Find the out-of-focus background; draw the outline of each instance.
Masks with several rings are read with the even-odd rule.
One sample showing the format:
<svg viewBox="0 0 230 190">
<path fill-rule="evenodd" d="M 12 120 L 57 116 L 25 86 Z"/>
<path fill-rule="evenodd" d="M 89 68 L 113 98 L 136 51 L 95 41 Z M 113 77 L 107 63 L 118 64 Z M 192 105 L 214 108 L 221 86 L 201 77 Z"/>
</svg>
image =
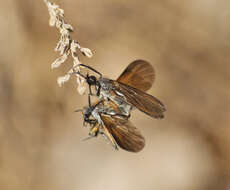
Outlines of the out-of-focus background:
<svg viewBox="0 0 230 190">
<path fill-rule="evenodd" d="M 41 1 L 13 0 L 1 1 L 0 12 L 0 190 L 76 190 L 80 189 L 89 190 L 99 190 L 103 189 L 118 190 L 153 190 L 230 190 L 230 52 L 230 1 L 226 0 L 190 1 L 173 1 L 105 0 L 78 0 L 54 1 L 65 10 L 66 20 L 74 26 L 73 38 L 79 41 L 81 45 L 92 49 L 95 54 L 91 60 L 81 56 L 81 61 L 94 67 L 110 78 L 115 79 L 131 61 L 141 58 L 150 61 L 156 70 L 156 81 L 149 93 L 159 98 L 167 107 L 166 117 L 162 120 L 155 120 L 137 111 L 133 112 L 131 120 L 141 131 L 146 139 L 146 147 L 140 152 L 136 154 L 121 150 L 117 152 L 101 137 L 87 141 L 81 141 L 88 133 L 88 129 L 82 127 L 82 114 L 72 113 L 76 108 L 80 108 L 87 104 L 87 97 L 78 95 L 75 81 L 71 80 L 60 89 L 56 82 L 57 77 L 65 74 L 71 67 L 71 59 L 60 68 L 56 70 L 51 70 L 50 65 L 59 55 L 53 51 L 60 36 L 55 28 L 50 28 L 48 24 L 49 17 L 46 5 Z"/>
</svg>

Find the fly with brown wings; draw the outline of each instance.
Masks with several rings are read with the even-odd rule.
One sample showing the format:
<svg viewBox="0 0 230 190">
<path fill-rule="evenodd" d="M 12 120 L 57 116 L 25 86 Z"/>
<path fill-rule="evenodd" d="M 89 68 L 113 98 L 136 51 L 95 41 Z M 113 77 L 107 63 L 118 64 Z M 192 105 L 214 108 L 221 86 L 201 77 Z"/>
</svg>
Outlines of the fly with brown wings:
<svg viewBox="0 0 230 190">
<path fill-rule="evenodd" d="M 128 66 L 118 78 L 117 80 L 113 80 L 103 77 L 101 73 L 89 66 L 80 63 L 80 67 L 85 67 L 96 73 L 98 77 L 88 74 L 85 76 L 79 72 L 76 73 L 84 77 L 89 86 L 88 106 L 81 110 L 75 110 L 78 111 L 82 111 L 84 119 L 84 125 L 89 124 L 91 128 L 89 133 L 89 137 L 95 137 L 99 134 L 101 134 L 111 142 L 115 149 L 118 149 L 118 146 L 125 150 L 132 152 L 139 152 L 145 145 L 145 140 L 140 132 L 129 120 L 131 109 L 136 108 L 153 118 L 162 119 L 166 110 L 165 106 L 158 99 L 151 95 L 145 92 L 150 89 L 155 79 L 155 72 L 151 64 L 143 60 L 136 60 L 128 65 Z M 100 99 L 91 105 L 90 96 L 96 96 Z M 92 87 L 94 87 L 96 92 L 94 95 L 92 92 Z"/>
</svg>

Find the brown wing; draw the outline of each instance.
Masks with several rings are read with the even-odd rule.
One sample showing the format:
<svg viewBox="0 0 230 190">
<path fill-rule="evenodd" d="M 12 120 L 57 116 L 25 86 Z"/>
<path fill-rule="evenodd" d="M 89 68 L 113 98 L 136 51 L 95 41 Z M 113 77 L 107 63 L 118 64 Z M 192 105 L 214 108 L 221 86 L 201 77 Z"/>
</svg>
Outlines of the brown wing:
<svg viewBox="0 0 230 190">
<path fill-rule="evenodd" d="M 128 85 L 143 91 L 146 91 L 150 89 L 154 81 L 155 77 L 155 72 L 151 64 L 146 61 L 142 60 L 136 60 L 129 64 L 129 65 L 118 78 L 117 81 Z"/>
<path fill-rule="evenodd" d="M 114 89 L 113 90 L 116 95 L 117 98 L 120 99 L 137 108 L 141 111 L 155 118 L 162 118 L 164 117 L 163 112 L 167 111 L 166 110 L 165 106 L 156 98 L 153 96 L 141 91 L 141 90 L 134 88 L 125 84 L 120 83 L 116 81 L 110 81 L 113 82 Z"/>
<path fill-rule="evenodd" d="M 103 122 L 106 129 L 113 137 L 116 142 L 122 149 L 132 152 L 138 152 L 143 149 L 143 148 L 145 145 L 145 140 L 144 138 L 136 127 L 135 127 L 124 117 L 117 116 L 113 116 L 101 115 L 101 118 Z"/>
</svg>

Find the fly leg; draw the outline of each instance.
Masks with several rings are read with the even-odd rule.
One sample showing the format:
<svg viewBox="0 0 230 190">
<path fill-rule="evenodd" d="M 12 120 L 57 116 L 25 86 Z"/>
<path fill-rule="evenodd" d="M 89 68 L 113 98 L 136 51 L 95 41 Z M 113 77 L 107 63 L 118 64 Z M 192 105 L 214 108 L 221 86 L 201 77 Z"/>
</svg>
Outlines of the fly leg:
<svg viewBox="0 0 230 190">
<path fill-rule="evenodd" d="M 98 136 L 99 130 L 99 125 L 95 125 L 97 126 L 94 126 L 90 129 L 89 136 L 95 137 Z"/>
<path fill-rule="evenodd" d="M 99 133 L 99 125 L 95 125 L 90 129 L 89 136 L 83 139 L 83 141 L 88 140 L 92 138 L 97 137 Z"/>
<path fill-rule="evenodd" d="M 113 137 L 109 131 L 108 131 L 106 127 L 102 127 L 104 128 L 104 132 L 101 132 L 102 136 L 106 138 L 111 144 L 114 148 L 116 150 L 118 150 L 118 147 Z"/>
<path fill-rule="evenodd" d="M 92 89 L 91 86 L 93 85 L 88 85 L 89 87 L 89 95 L 91 96 L 95 95 L 92 93 Z"/>
<path fill-rule="evenodd" d="M 92 113 L 93 116 L 97 121 L 100 127 L 99 130 L 100 134 L 102 134 L 108 141 L 109 139 L 109 143 L 110 141 L 112 145 L 116 150 L 118 150 L 118 146 L 117 146 L 116 142 L 113 137 L 104 124 L 104 122 L 103 122 L 99 113 L 99 110 L 98 109 L 94 109 L 94 111 Z"/>
<path fill-rule="evenodd" d="M 96 95 L 99 97 L 100 95 L 101 85 L 98 85 L 98 90 L 95 84 Z"/>
</svg>

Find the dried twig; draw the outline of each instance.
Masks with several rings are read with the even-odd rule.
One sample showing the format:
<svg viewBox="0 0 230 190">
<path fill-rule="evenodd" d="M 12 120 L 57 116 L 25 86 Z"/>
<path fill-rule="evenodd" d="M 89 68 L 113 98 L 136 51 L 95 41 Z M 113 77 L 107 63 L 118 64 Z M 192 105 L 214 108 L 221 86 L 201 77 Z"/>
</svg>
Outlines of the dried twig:
<svg viewBox="0 0 230 190">
<path fill-rule="evenodd" d="M 56 27 L 61 35 L 56 47 L 55 50 L 56 51 L 60 53 L 60 57 L 59 57 L 51 64 L 51 68 L 53 69 L 58 67 L 62 64 L 68 59 L 68 58 L 70 54 L 73 60 L 73 65 L 71 69 L 63 76 L 58 78 L 57 81 L 60 86 L 64 83 L 68 81 L 73 73 L 77 76 L 78 91 L 81 95 L 85 92 L 86 88 L 84 85 L 85 81 L 85 79 L 76 73 L 76 71 L 80 71 L 80 67 L 78 66 L 80 63 L 78 52 L 80 51 L 83 55 L 89 58 L 90 58 L 94 55 L 93 54 L 91 50 L 87 48 L 81 47 L 79 43 L 71 38 L 70 33 L 73 32 L 73 27 L 64 20 L 64 10 L 60 8 L 59 7 L 59 6 L 53 3 L 51 3 L 47 0 L 44 0 L 48 8 L 49 14 L 50 14 L 50 18 L 49 22 L 50 26 L 56 26 Z"/>
</svg>

